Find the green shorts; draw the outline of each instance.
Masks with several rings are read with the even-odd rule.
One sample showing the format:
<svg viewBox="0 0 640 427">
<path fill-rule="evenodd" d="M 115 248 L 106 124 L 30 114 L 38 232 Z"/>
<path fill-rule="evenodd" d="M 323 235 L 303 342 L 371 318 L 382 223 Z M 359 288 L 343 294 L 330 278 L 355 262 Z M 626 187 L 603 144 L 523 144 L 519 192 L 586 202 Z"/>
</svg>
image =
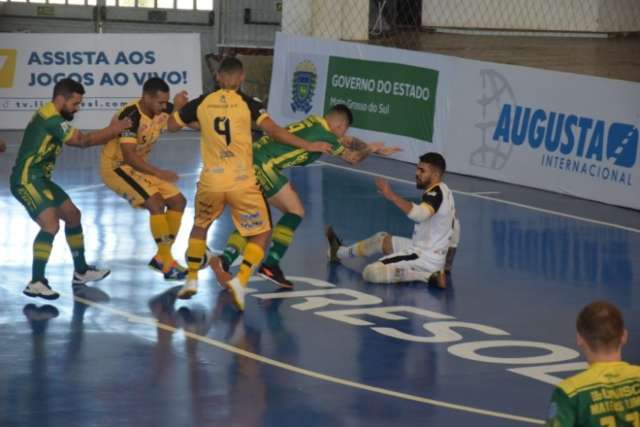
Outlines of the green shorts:
<svg viewBox="0 0 640 427">
<path fill-rule="evenodd" d="M 289 182 L 288 178 L 281 173 L 279 169 L 274 168 L 268 164 L 258 163 L 254 165 L 254 169 L 257 180 L 261 188 L 263 195 L 268 199 L 272 197 L 276 194 Z"/>
<path fill-rule="evenodd" d="M 25 184 L 11 185 L 11 191 L 15 198 L 25 207 L 32 219 L 36 220 L 39 215 L 46 209 L 51 207 L 56 208 L 69 199 L 67 193 L 51 180 L 47 179 L 38 179 Z"/>
</svg>

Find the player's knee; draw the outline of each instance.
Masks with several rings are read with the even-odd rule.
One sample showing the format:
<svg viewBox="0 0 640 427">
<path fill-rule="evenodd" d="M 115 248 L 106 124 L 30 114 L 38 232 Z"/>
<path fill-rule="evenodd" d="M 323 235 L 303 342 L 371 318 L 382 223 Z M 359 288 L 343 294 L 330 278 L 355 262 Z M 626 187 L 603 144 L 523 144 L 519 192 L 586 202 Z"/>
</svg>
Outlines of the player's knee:
<svg viewBox="0 0 640 427">
<path fill-rule="evenodd" d="M 74 225 L 79 225 L 81 222 L 81 214 L 80 210 L 75 207 L 73 207 L 66 212 L 63 219 L 67 225 L 76 226 Z"/>
<path fill-rule="evenodd" d="M 48 223 L 47 224 L 43 224 L 41 227 L 42 231 L 43 231 L 50 234 L 55 236 L 59 231 L 60 227 L 58 221 L 54 222 Z"/>
<path fill-rule="evenodd" d="M 181 194 L 179 194 L 167 200 L 166 201 L 167 208 L 178 212 L 184 212 L 187 202 L 186 198 Z"/>
<path fill-rule="evenodd" d="M 302 206 L 291 209 L 286 213 L 288 213 L 293 214 L 299 216 L 300 218 L 304 218 L 305 216 L 305 210 Z"/>
<path fill-rule="evenodd" d="M 376 283 L 384 283 L 388 282 L 387 269 L 385 265 L 381 262 L 374 262 L 374 263 L 367 265 L 364 269 L 362 273 L 364 280 L 369 282 Z"/>
<path fill-rule="evenodd" d="M 158 214 L 163 214 L 164 212 L 165 206 L 163 198 L 157 193 L 147 199 L 143 206 L 153 215 Z"/>
</svg>

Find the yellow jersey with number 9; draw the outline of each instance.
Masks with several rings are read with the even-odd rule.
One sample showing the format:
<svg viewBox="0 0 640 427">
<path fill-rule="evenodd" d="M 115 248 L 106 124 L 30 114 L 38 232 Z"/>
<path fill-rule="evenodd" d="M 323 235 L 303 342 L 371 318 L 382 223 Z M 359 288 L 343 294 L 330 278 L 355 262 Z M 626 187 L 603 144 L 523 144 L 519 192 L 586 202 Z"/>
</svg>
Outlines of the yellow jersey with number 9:
<svg viewBox="0 0 640 427">
<path fill-rule="evenodd" d="M 175 120 L 182 125 L 195 121 L 199 122 L 201 135 L 201 151 L 203 167 L 200 177 L 200 185 L 207 187 L 212 191 L 219 192 L 232 191 L 256 184 L 253 168 L 252 141 L 252 122 L 259 124 L 268 117 L 265 106 L 260 100 L 248 96 L 239 91 L 221 89 L 201 96 L 191 101 L 180 110 L 174 113 Z"/>
</svg>

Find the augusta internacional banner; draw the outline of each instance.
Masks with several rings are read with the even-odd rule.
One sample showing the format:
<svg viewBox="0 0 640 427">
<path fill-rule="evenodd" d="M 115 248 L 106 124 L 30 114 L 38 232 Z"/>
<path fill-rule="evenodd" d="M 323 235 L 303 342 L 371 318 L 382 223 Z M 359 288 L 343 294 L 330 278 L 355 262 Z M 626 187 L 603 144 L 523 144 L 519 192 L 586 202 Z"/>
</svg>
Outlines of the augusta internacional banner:
<svg viewBox="0 0 640 427">
<path fill-rule="evenodd" d="M 447 160 L 456 172 L 534 187 L 625 207 L 640 209 L 640 165 L 638 157 L 638 128 L 640 120 L 640 84 L 630 82 L 506 65 L 458 59 L 459 64 L 451 80 L 449 110 L 446 115 L 447 127 L 444 150 Z"/>
</svg>

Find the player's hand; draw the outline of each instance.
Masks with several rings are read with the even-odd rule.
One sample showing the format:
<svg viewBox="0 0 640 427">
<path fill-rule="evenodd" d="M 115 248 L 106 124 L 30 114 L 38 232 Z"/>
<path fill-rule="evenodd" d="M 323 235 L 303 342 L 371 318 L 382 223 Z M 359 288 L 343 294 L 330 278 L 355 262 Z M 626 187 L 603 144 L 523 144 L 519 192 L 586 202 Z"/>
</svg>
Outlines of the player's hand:
<svg viewBox="0 0 640 427">
<path fill-rule="evenodd" d="M 387 147 L 385 146 L 376 151 L 375 153 L 384 156 L 388 156 L 395 153 L 403 151 L 402 148 L 398 147 Z"/>
<path fill-rule="evenodd" d="M 332 155 L 333 153 L 332 147 L 329 143 L 320 141 L 315 141 L 317 142 L 310 143 L 307 148 L 308 153 L 309 152 L 317 152 L 325 154 Z"/>
<path fill-rule="evenodd" d="M 377 187 L 379 192 L 386 198 L 388 198 L 392 195 L 394 194 L 388 181 L 384 179 L 380 178 L 375 178 L 375 183 Z"/>
<path fill-rule="evenodd" d="M 188 94 L 187 91 L 182 90 L 173 97 L 174 111 L 178 111 L 183 107 L 189 102 Z"/>
<path fill-rule="evenodd" d="M 119 134 L 120 133 L 125 130 L 130 128 L 133 124 L 131 119 L 128 117 L 126 117 L 121 120 L 116 116 L 114 116 L 111 121 L 109 127 L 115 132 Z"/>
<path fill-rule="evenodd" d="M 156 177 L 168 182 L 176 182 L 179 178 L 177 174 L 173 171 L 167 170 L 161 170 L 156 173 Z"/>
<path fill-rule="evenodd" d="M 4 152 L 5 150 L 6 152 L 6 142 L 4 140 L 0 139 L 0 153 Z"/>
</svg>

